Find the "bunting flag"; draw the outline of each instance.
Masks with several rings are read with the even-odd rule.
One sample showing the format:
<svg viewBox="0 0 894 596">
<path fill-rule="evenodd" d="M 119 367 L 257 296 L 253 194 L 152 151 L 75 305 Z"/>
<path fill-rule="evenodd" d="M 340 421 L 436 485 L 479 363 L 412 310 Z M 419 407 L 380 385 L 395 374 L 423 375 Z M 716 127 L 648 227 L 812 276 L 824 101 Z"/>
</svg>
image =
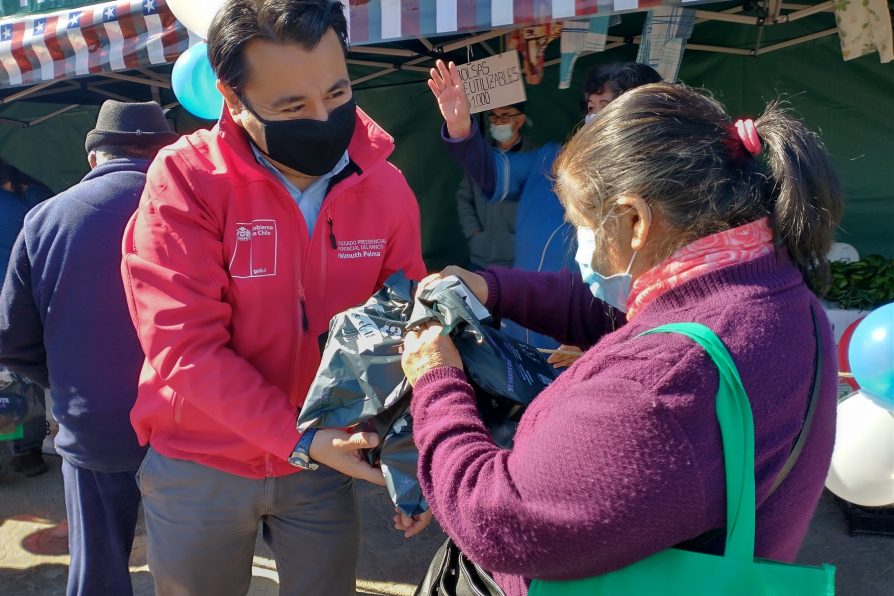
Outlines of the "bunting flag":
<svg viewBox="0 0 894 596">
<path fill-rule="evenodd" d="M 878 51 L 881 63 L 891 62 L 894 58 L 894 42 L 892 36 L 892 21 L 886 0 L 864 0 L 860 2 L 839 1 L 834 3 L 835 14 L 844 61 Z"/>
<path fill-rule="evenodd" d="M 57 12 L 0 21 L 0 87 L 12 87 L 106 72 L 111 72 L 172 62 L 198 38 L 188 32 L 175 18 L 163 0 L 118 0 Z"/>
<path fill-rule="evenodd" d="M 547 46 L 562 35 L 562 22 L 536 25 L 517 29 L 506 35 L 506 47 L 510 50 L 514 49 L 518 51 L 521 58 L 525 81 L 529 85 L 537 85 L 542 81 L 545 65 L 544 57 Z"/>
<path fill-rule="evenodd" d="M 94 0 L 0 0 L 0 17 L 7 17 L 22 14 L 44 12 L 80 7 L 92 4 L 96 1 Z"/>
<path fill-rule="evenodd" d="M 55 12 L 19 15 L 0 20 L 0 87 L 11 87 L 173 62 L 181 53 L 200 40 L 176 20 L 164 0 L 115 0 L 77 7 L 81 2 L 57 0 L 55 4 L 37 2 L 34 6 L 70 6 Z M 515 29 L 555 22 L 650 8 L 662 5 L 696 4 L 711 0 L 341 0 L 350 3 L 348 14 L 351 45 L 373 44 L 420 36 L 430 37 L 503 28 Z M 591 44 L 594 32 L 587 30 L 583 45 Z"/>
<path fill-rule="evenodd" d="M 460 32 L 478 32 L 502 27 L 515 28 L 596 15 L 609 15 L 622 12 L 646 10 L 661 5 L 677 6 L 714 2 L 718 0 L 350 0 L 350 38 L 352 45 L 363 45 L 418 37 L 432 37 Z"/>
<path fill-rule="evenodd" d="M 647 64 L 655 68 L 665 82 L 675 82 L 678 74 L 686 43 L 693 30 L 695 19 L 695 11 L 688 8 L 661 6 L 650 10 L 645 21 L 640 45 L 636 62 Z"/>
<path fill-rule="evenodd" d="M 582 20 L 564 20 L 560 41 L 560 72 L 559 89 L 569 89 L 576 60 L 581 56 L 604 51 L 606 45 L 608 28 L 614 23 L 614 19 L 620 19 L 620 17 L 600 16 Z"/>
</svg>

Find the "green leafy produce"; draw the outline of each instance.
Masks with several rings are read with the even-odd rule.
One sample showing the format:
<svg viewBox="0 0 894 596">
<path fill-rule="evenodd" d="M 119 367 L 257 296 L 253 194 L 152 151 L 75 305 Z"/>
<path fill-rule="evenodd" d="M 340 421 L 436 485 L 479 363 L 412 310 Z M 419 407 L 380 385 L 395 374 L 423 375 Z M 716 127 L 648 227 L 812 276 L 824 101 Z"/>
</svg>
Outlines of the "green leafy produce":
<svg viewBox="0 0 894 596">
<path fill-rule="evenodd" d="M 894 301 L 894 259 L 888 259 L 879 255 L 869 255 L 853 263 L 831 262 L 831 286 L 825 298 L 829 301 L 835 303 L 842 309 L 870 310 Z"/>
</svg>

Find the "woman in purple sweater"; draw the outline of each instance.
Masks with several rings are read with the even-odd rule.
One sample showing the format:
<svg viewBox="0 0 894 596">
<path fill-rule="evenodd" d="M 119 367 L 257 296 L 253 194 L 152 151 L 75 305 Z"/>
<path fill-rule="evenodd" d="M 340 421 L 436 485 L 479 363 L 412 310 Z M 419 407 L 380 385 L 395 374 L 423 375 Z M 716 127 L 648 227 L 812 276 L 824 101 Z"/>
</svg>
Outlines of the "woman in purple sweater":
<svg viewBox="0 0 894 596">
<path fill-rule="evenodd" d="M 588 347 L 586 353 L 531 404 L 519 425 L 513 450 L 498 449 L 479 418 L 474 397 L 453 344 L 435 325 L 407 336 L 403 366 L 414 387 L 412 409 L 422 489 L 443 529 L 470 559 L 491 572 L 508 595 L 525 595 L 530 578 L 569 579 L 605 574 L 726 525 L 723 451 L 715 410 L 718 370 L 698 345 L 677 334 L 637 335 L 666 323 L 697 322 L 708 326 L 724 341 L 738 368 L 751 403 L 755 422 L 757 509 L 756 556 L 783 561 L 794 561 L 822 490 L 835 438 L 836 359 L 830 329 L 816 296 L 828 283 L 827 253 L 841 210 L 840 188 L 820 139 L 774 105 L 756 121 L 732 122 L 717 102 L 679 85 L 654 84 L 629 91 L 609 105 L 568 143 L 555 165 L 557 191 L 579 233 L 582 275 L 492 269 L 479 276 L 454 268 L 494 314 L 511 319 L 566 344 Z M 822 353 L 821 391 L 803 452 L 781 486 L 771 494 L 771 486 L 789 456 L 803 424 L 814 377 L 817 346 Z M 721 552 L 716 541 L 701 550 Z M 820 322 L 816 338 L 811 311 Z"/>
</svg>

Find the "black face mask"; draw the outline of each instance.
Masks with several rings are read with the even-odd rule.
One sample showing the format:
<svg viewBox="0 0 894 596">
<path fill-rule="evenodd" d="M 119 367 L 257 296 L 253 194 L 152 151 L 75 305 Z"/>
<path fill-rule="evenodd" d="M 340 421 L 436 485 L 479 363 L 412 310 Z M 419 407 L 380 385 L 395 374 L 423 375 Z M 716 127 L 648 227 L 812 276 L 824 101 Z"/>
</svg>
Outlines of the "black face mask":
<svg viewBox="0 0 894 596">
<path fill-rule="evenodd" d="M 260 117 L 250 106 L 246 100 L 242 98 L 244 105 L 263 124 L 267 155 L 275 161 L 306 175 L 313 176 L 321 176 L 330 172 L 337 164 L 348 148 L 355 129 L 356 119 L 356 105 L 353 98 L 343 105 L 338 107 L 331 112 L 327 121 L 309 119 L 267 120 Z"/>
</svg>

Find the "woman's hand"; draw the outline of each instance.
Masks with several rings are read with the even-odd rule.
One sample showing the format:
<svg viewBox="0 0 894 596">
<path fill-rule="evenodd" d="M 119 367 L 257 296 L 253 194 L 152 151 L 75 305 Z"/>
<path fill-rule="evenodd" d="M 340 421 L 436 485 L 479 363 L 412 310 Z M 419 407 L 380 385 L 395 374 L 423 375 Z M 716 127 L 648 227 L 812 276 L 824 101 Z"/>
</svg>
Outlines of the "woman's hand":
<svg viewBox="0 0 894 596">
<path fill-rule="evenodd" d="M 470 105 L 464 92 L 460 76 L 456 66 L 452 61 L 447 65 L 441 60 L 437 60 L 436 67 L 430 70 L 431 77 L 427 84 L 436 98 L 446 124 L 449 138 L 462 139 L 468 137 L 471 132 Z"/>
<path fill-rule="evenodd" d="M 487 284 L 483 276 L 466 270 L 456 266 L 448 266 L 439 273 L 430 275 L 422 280 L 419 285 L 419 290 L 433 284 L 439 280 L 451 276 L 455 276 L 461 279 L 483 305 L 486 305 L 489 294 Z"/>
<path fill-rule="evenodd" d="M 394 518 L 394 525 L 395 529 L 404 533 L 405 538 L 410 538 L 418 534 L 430 524 L 433 518 L 431 510 L 415 516 L 408 516 L 396 509 Z"/>
<path fill-rule="evenodd" d="M 411 385 L 415 386 L 418 379 L 428 372 L 436 368 L 447 366 L 463 370 L 462 361 L 456 348 L 449 336 L 442 335 L 443 327 L 435 323 L 425 324 L 421 329 L 408 331 L 404 339 L 404 349 L 402 359 L 402 365 L 405 375 Z"/>
<path fill-rule="evenodd" d="M 314 436 L 309 449 L 309 456 L 315 461 L 351 477 L 365 480 L 377 485 L 385 485 L 382 469 L 371 466 L 362 456 L 361 450 L 376 447 L 379 443 L 379 437 L 374 433 L 364 432 L 351 435 L 346 432 L 335 429 L 320 429 Z"/>
<path fill-rule="evenodd" d="M 577 361 L 583 354 L 582 350 L 575 346 L 562 345 L 548 357 L 547 362 L 551 364 L 556 368 L 564 368 L 569 367 Z"/>
</svg>

